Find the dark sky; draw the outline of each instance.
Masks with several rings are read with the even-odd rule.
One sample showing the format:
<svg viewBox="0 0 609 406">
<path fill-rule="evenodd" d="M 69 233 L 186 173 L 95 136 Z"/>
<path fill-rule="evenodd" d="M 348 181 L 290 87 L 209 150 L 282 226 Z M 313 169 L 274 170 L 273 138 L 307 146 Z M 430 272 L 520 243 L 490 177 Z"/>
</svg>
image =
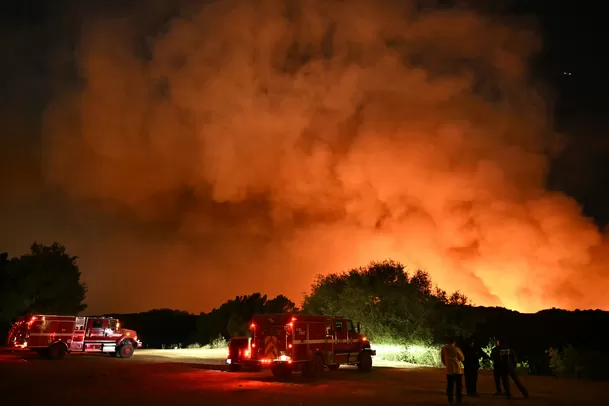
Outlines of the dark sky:
<svg viewBox="0 0 609 406">
<path fill-rule="evenodd" d="M 264 290 L 271 294 L 289 293 L 297 303 L 316 272 L 338 271 L 389 255 L 401 255 L 404 248 L 377 248 L 384 237 L 364 248 L 335 248 L 341 254 L 325 263 L 309 258 L 344 239 L 336 226 L 336 212 L 351 209 L 327 187 L 311 192 L 311 185 L 326 176 L 321 170 L 304 175 L 284 162 L 266 172 L 286 171 L 303 182 L 301 188 L 263 184 L 262 175 L 252 179 L 259 166 L 271 161 L 272 144 L 239 142 L 250 153 L 235 166 L 207 165 L 216 155 L 201 160 L 193 155 L 199 144 L 190 137 L 197 120 L 188 115 L 205 101 L 194 102 L 187 83 L 197 86 L 198 73 L 206 66 L 217 66 L 221 74 L 230 63 L 210 60 L 213 49 L 203 47 L 204 39 L 214 41 L 215 31 L 237 55 L 241 49 L 232 34 L 225 24 L 234 24 L 236 36 L 247 14 L 230 15 L 223 24 L 223 9 L 201 14 L 202 2 L 153 0 L 136 2 L 112 1 L 2 1 L 0 13 L 0 46 L 3 56 L 0 66 L 0 152 L 0 185 L 5 196 L 0 206 L 5 227 L 0 232 L 0 249 L 17 256 L 32 240 L 61 242 L 82 259 L 83 276 L 89 282 L 91 311 L 138 311 L 153 307 L 177 307 L 193 311 L 207 310 L 230 296 Z M 609 194 L 605 186 L 609 180 L 609 143 L 606 118 L 608 86 L 605 47 L 599 42 L 607 30 L 600 2 L 577 3 L 570 1 L 514 0 L 500 3 L 469 1 L 493 10 L 497 21 L 511 20 L 514 15 L 533 15 L 541 28 L 544 47 L 533 63 L 533 82 L 542 87 L 556 130 L 562 134 L 562 141 L 548 152 L 552 155 L 547 172 L 533 171 L 544 176 L 547 187 L 573 197 L 601 229 L 609 222 Z M 493 288 L 498 283 L 485 264 L 494 263 L 478 243 L 446 252 L 475 250 L 485 261 L 468 263 L 473 270 L 460 283 L 437 269 L 452 267 L 435 255 L 406 254 L 408 264 L 428 268 L 435 279 L 451 288 L 489 291 L 474 297 L 487 304 L 497 295 L 507 303 L 519 303 Z M 102 141 L 109 133 L 134 134 L 128 118 L 140 115 L 161 120 L 145 131 L 150 143 L 157 128 L 186 142 L 177 147 L 167 137 L 153 155 L 146 147 L 132 151 L 122 136 L 120 146 Z M 142 112 L 142 100 L 143 76 L 154 78 L 155 97 L 171 99 L 171 108 Z M 395 212 L 390 201 L 382 199 L 382 184 L 371 182 L 379 195 L 381 213 L 372 223 L 382 234 L 393 227 L 382 223 Z M 583 289 L 561 285 L 563 280 L 585 271 L 571 265 L 555 279 L 557 287 L 539 287 L 560 296 Z M 69 108 L 86 101 L 94 82 L 96 87 L 94 110 L 102 111 L 100 118 Z M 292 160 L 312 169 L 323 158 L 313 154 L 314 136 L 303 144 L 312 163 L 295 154 Z M 348 135 L 327 134 L 318 137 L 343 155 Z M 507 164 L 499 167 L 527 194 L 519 175 Z M 114 166 L 96 160 L 103 149 L 112 150 Z M 170 73 L 177 66 L 199 66 L 189 76 Z M 229 150 L 219 137 L 207 141 L 222 154 Z M 91 137 L 82 142 L 65 141 L 68 134 L 80 132 Z M 444 227 L 430 205 L 420 209 Z M 440 31 L 432 20 L 421 27 L 421 32 Z M 355 42 L 369 41 L 364 31 L 350 34 Z M 371 238 L 348 231 L 355 244 Z M 565 263 L 562 259 L 544 257 L 539 272 L 548 262 Z M 125 299 L 111 298 L 118 279 L 125 285 L 115 292 Z M 211 100 L 217 89 L 206 86 L 205 100 Z M 421 249 L 434 253 L 437 238 Z M 246 116 L 242 113 L 223 126 L 232 126 Z M 130 152 L 129 164 L 121 160 L 119 151 Z M 605 269 L 590 271 L 607 281 Z M 581 293 L 573 293 L 574 302 L 557 304 L 573 307 Z M 326 235 L 333 235 L 323 247 L 310 242 L 323 241 Z M 517 276 L 519 294 L 529 294 Z M 140 61 L 156 61 L 143 67 L 134 62 L 133 55 Z M 207 182 L 194 182 L 200 169 Z M 321 82 L 336 83 L 329 72 Z M 489 38 L 504 38 L 499 28 Z M 354 16 L 344 18 L 343 25 L 358 20 Z M 156 167 L 167 175 L 150 176 Z M 120 83 L 117 93 L 103 91 Z M 179 155 L 162 152 L 179 147 Z M 463 33 L 451 28 L 456 41 Z M 494 195 L 500 201 L 508 188 Z M 579 265 L 579 254 L 568 258 Z M 464 17 L 460 24 L 476 26 Z M 57 137 L 57 122 L 65 124 Z M 139 286 L 139 292 L 130 293 L 130 286 Z M 249 165 L 252 169 L 241 173 L 239 168 Z M 220 103 L 210 103 L 205 114 Z M 152 58 L 151 43 L 158 54 Z M 317 126 L 302 133 L 315 133 Z M 207 124 L 221 119 L 207 118 Z M 421 1 L 428 6 L 439 2 Z M 324 123 L 334 120 L 325 116 Z"/>
</svg>

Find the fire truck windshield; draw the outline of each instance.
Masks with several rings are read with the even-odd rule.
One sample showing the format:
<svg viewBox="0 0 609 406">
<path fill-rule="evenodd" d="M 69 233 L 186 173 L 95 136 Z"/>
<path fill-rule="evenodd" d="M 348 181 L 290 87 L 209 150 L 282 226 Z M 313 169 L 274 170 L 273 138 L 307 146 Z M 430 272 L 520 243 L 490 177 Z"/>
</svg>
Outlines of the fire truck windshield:
<svg viewBox="0 0 609 406">
<path fill-rule="evenodd" d="M 347 320 L 347 329 L 350 333 L 354 333 L 356 330 L 354 324 L 352 320 Z"/>
</svg>

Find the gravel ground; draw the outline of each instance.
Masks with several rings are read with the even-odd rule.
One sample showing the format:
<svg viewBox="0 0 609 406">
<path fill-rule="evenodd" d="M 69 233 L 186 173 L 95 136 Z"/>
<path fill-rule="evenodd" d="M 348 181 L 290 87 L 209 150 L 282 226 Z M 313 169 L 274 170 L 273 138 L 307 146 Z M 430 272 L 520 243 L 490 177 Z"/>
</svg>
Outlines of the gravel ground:
<svg viewBox="0 0 609 406">
<path fill-rule="evenodd" d="M 333 372 L 326 372 L 324 378 L 316 382 L 307 382 L 297 375 L 287 382 L 275 381 L 269 371 L 230 373 L 224 371 L 223 350 L 138 350 L 132 359 L 123 360 L 101 355 L 70 355 L 60 361 L 43 360 L 28 352 L 0 352 L 0 404 L 43 405 L 76 404 L 98 405 L 119 404 L 148 405 L 190 405 L 219 406 L 243 404 L 250 406 L 292 405 L 301 406 L 309 405 L 320 406 L 343 404 L 351 405 L 446 405 L 447 401 L 444 392 L 445 379 L 442 370 L 384 363 L 378 363 L 371 374 L 360 373 L 356 368 L 345 367 Z M 609 385 L 605 382 L 589 382 L 525 376 L 521 378 L 531 393 L 531 398 L 524 401 L 517 392 L 514 401 L 532 405 L 605 405 L 609 396 Z M 479 381 L 480 398 L 465 399 L 465 404 L 478 405 L 502 405 L 509 401 L 491 397 L 494 388 L 491 374 L 482 371 Z"/>
</svg>

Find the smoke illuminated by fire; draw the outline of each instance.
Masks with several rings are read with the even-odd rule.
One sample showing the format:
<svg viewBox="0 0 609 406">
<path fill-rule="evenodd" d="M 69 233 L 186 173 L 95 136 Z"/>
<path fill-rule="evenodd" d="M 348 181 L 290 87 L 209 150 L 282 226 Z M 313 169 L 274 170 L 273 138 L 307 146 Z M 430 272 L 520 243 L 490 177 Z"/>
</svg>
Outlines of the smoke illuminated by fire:
<svg viewBox="0 0 609 406">
<path fill-rule="evenodd" d="M 299 301 L 317 273 L 335 272 L 389 258 L 428 270 L 436 283 L 448 290 L 460 289 L 479 305 L 501 305 L 526 312 L 548 307 L 609 308 L 603 237 L 570 197 L 545 190 L 546 152 L 555 142 L 545 101 L 529 82 L 528 61 L 542 46 L 536 32 L 523 25 L 509 25 L 463 10 L 417 11 L 406 1 L 282 1 L 220 1 L 184 13 L 153 34 L 138 26 L 136 17 L 119 20 L 100 19 L 85 26 L 78 54 L 84 86 L 60 93 L 46 113 L 46 181 L 64 190 L 72 201 L 87 205 L 79 215 L 89 220 L 62 241 L 79 257 L 96 308 L 101 308 L 109 291 L 127 297 L 137 281 L 142 293 L 124 302 L 131 306 L 161 306 L 203 310 L 237 294 L 253 292 L 284 293 Z"/>
</svg>

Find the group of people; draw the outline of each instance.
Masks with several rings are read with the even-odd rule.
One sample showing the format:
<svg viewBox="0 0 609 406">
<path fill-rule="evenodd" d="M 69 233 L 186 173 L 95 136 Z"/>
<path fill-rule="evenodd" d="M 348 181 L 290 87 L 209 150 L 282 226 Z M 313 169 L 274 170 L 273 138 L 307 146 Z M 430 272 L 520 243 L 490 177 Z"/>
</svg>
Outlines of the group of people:
<svg viewBox="0 0 609 406">
<path fill-rule="evenodd" d="M 487 357 L 475 344 L 473 340 L 467 343 L 462 351 L 456 344 L 456 340 L 452 339 L 441 349 L 441 360 L 446 369 L 447 383 L 447 394 L 449 403 L 453 404 L 455 397 L 458 404 L 462 404 L 463 377 L 465 377 L 466 392 L 469 397 L 478 397 L 477 387 L 478 373 L 480 366 L 480 359 Z M 517 359 L 514 350 L 509 347 L 506 342 L 496 338 L 496 344 L 490 355 L 493 365 L 493 370 L 496 389 L 495 396 L 504 396 L 511 400 L 511 391 L 510 378 L 512 379 L 524 397 L 528 398 L 528 391 L 520 381 L 516 373 Z M 503 391 L 501 385 L 503 383 Z"/>
</svg>

